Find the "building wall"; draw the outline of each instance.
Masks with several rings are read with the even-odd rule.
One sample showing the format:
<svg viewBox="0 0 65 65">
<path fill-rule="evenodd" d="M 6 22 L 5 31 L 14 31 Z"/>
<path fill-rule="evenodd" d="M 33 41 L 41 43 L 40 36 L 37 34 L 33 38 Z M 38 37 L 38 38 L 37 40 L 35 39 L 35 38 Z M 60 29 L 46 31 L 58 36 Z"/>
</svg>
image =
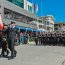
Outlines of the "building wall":
<svg viewBox="0 0 65 65">
<path fill-rule="evenodd" d="M 5 19 L 4 18 L 4 8 L 5 8 L 18 13 L 28 17 L 33 18 L 34 14 L 31 13 L 16 5 L 12 3 L 7 1 L 8 0 L 0 0 L 0 6 L 1 4 L 0 13 L 1 13 L 3 22 L 6 23 L 6 20 L 8 24 L 9 23 L 12 21 L 8 19 L 9 20 Z M 17 25 L 26 27 L 27 26 L 30 28 L 36 29 L 36 26 L 34 25 L 24 23 L 18 22 L 16 20 L 16 23 Z M 13 19 L 13 21 L 14 21 L 14 20 Z M 22 26 L 22 24 L 23 24 L 23 25 Z"/>
<path fill-rule="evenodd" d="M 37 26 L 37 30 L 39 30 L 46 31 L 46 27 L 42 21 L 43 20 L 39 20 L 37 21 L 33 21 L 36 25 Z"/>
<path fill-rule="evenodd" d="M 54 17 L 51 15 L 46 15 L 48 16 L 40 17 L 44 22 L 45 27 L 46 25 L 46 30 L 50 31 L 50 32 L 54 31 Z"/>
<path fill-rule="evenodd" d="M 55 23 L 54 26 L 54 31 L 65 31 L 65 23 Z"/>
<path fill-rule="evenodd" d="M 32 3 L 26 0 L 6 0 L 24 9 L 30 12 L 32 12 Z M 31 8 L 31 9 L 30 10 L 30 8 Z"/>
<path fill-rule="evenodd" d="M 24 9 L 27 10 L 27 0 L 24 0 Z"/>
</svg>

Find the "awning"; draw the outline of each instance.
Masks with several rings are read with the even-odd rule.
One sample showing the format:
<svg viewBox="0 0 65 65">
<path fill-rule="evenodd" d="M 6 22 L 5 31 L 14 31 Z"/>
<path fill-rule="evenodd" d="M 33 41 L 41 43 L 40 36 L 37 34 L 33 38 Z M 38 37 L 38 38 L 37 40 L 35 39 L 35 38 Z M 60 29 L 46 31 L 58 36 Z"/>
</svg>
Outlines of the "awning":
<svg viewBox="0 0 65 65">
<path fill-rule="evenodd" d="M 36 30 L 36 32 L 47 32 L 44 30 Z"/>
<path fill-rule="evenodd" d="M 26 31 L 37 32 L 46 32 L 46 30 L 35 30 L 31 28 L 27 28 L 19 26 L 16 26 L 16 28 Z"/>
<path fill-rule="evenodd" d="M 19 26 L 17 26 L 15 27 L 25 31 L 31 31 L 32 33 L 33 29 L 31 28 L 27 28 Z"/>
<path fill-rule="evenodd" d="M 26 28 L 18 26 L 16 26 L 16 28 L 24 30 L 26 30 Z"/>
</svg>

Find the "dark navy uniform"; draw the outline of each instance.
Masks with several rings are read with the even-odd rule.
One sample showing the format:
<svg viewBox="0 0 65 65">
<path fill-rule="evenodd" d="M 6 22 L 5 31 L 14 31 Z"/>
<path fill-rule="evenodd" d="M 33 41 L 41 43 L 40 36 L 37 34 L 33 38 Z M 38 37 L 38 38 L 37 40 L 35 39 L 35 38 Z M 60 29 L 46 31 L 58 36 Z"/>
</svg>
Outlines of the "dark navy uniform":
<svg viewBox="0 0 65 65">
<path fill-rule="evenodd" d="M 51 36 L 50 32 L 47 36 L 47 44 L 50 45 L 51 45 Z"/>
<path fill-rule="evenodd" d="M 56 34 L 55 32 L 53 35 L 53 44 L 54 46 L 58 44 L 57 43 L 56 40 L 57 42 Z"/>
<path fill-rule="evenodd" d="M 65 33 L 62 33 L 62 43 L 65 47 Z"/>
<path fill-rule="evenodd" d="M 44 33 L 44 45 L 47 45 L 47 38 L 48 38 L 46 33 L 45 35 Z"/>
<path fill-rule="evenodd" d="M 51 45 L 54 45 L 54 34 L 51 34 Z"/>
<path fill-rule="evenodd" d="M 41 43 L 41 34 L 39 34 L 38 39 L 40 45 Z"/>
<path fill-rule="evenodd" d="M 38 35 L 35 36 L 35 42 L 37 46 L 38 44 Z"/>
<path fill-rule="evenodd" d="M 43 34 L 42 37 L 42 42 L 44 46 L 45 44 L 45 36 L 44 35 L 46 34 Z"/>
</svg>

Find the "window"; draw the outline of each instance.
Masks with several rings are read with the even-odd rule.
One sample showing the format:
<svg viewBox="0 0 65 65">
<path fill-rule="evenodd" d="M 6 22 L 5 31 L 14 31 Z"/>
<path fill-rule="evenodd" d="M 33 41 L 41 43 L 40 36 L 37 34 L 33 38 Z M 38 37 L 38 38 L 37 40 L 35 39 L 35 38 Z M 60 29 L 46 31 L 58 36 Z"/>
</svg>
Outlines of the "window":
<svg viewBox="0 0 65 65">
<path fill-rule="evenodd" d="M 28 11 L 29 9 L 29 4 L 28 6 Z"/>
<path fill-rule="evenodd" d="M 45 20 L 45 25 L 47 25 L 46 22 Z"/>
<path fill-rule="evenodd" d="M 6 0 L 11 2 L 13 1 L 11 0 Z"/>
<path fill-rule="evenodd" d="M 56 30 L 58 30 L 58 28 L 53 29 Z"/>
<path fill-rule="evenodd" d="M 40 25 L 39 24 L 39 28 L 42 28 L 44 26 Z"/>
<path fill-rule="evenodd" d="M 28 5 L 28 11 L 32 12 L 32 6 Z"/>
<path fill-rule="evenodd" d="M 23 0 L 15 0 L 21 3 L 23 3 L 25 1 Z"/>
<path fill-rule="evenodd" d="M 55 27 L 60 25 L 58 25 L 58 24 L 54 24 Z"/>
<path fill-rule="evenodd" d="M 49 25 L 49 22 L 47 22 L 47 25 Z"/>
<path fill-rule="evenodd" d="M 9 1 L 15 4 L 20 7 L 24 8 L 24 0 L 6 0 Z"/>
<path fill-rule="evenodd" d="M 62 25 L 65 26 L 65 24 Z"/>
<path fill-rule="evenodd" d="M 39 19 L 39 23 L 42 23 L 41 19 L 40 21 Z"/>
</svg>

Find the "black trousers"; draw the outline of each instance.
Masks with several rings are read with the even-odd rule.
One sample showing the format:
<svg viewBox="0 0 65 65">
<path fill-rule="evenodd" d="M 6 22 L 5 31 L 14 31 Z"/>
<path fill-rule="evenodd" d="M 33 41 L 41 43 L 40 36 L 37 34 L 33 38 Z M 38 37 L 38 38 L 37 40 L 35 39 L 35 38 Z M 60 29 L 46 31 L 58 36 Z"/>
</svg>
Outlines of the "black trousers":
<svg viewBox="0 0 65 65">
<path fill-rule="evenodd" d="M 37 46 L 38 43 L 38 38 L 35 38 L 35 42 Z"/>
<path fill-rule="evenodd" d="M 0 49 L 2 46 L 2 38 L 0 38 Z"/>
<path fill-rule="evenodd" d="M 10 36 L 8 44 L 8 48 L 9 48 L 11 52 L 11 56 L 13 57 L 17 51 L 15 49 L 15 38 L 11 37 Z"/>
<path fill-rule="evenodd" d="M 62 43 L 65 47 L 65 37 L 63 37 L 62 40 L 63 40 Z"/>
</svg>

